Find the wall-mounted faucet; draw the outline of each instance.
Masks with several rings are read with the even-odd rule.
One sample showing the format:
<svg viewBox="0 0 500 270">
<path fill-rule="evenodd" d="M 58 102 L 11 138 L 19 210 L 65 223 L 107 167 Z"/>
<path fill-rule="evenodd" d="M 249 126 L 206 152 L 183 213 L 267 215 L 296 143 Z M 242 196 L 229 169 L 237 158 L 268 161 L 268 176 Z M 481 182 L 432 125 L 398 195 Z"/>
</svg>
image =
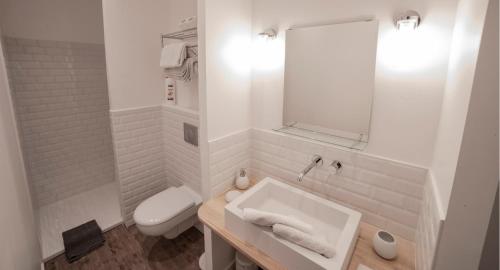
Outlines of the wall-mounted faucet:
<svg viewBox="0 0 500 270">
<path fill-rule="evenodd" d="M 312 161 L 299 175 L 297 179 L 297 181 L 301 182 L 303 178 L 312 168 L 320 166 L 323 164 L 323 160 L 321 156 L 317 155 L 314 155 L 312 159 Z"/>
<path fill-rule="evenodd" d="M 343 166 L 342 162 L 338 160 L 334 160 L 331 164 L 330 166 L 332 166 L 335 170 L 335 174 L 340 174 L 342 172 Z"/>
</svg>

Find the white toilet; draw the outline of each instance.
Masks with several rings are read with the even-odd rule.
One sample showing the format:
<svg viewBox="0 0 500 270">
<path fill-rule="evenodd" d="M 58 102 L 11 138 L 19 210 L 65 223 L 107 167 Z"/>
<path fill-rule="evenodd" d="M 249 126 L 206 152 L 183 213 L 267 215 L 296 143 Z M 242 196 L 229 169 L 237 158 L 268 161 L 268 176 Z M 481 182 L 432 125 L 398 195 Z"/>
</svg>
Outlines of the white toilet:
<svg viewBox="0 0 500 270">
<path fill-rule="evenodd" d="M 162 235 L 168 239 L 172 239 L 191 227 L 197 222 L 197 211 L 202 202 L 202 198 L 196 192 L 185 186 L 171 187 L 141 202 L 134 212 L 133 218 L 139 231 L 146 235 L 154 236 L 158 236 Z"/>
</svg>

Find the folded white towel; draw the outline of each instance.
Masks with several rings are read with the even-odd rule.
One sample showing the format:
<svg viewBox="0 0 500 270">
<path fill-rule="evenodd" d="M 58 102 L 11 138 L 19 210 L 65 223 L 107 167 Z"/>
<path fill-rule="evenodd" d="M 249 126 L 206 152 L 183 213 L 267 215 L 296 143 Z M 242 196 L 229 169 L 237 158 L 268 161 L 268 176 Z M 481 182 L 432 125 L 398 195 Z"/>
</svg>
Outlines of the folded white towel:
<svg viewBox="0 0 500 270">
<path fill-rule="evenodd" d="M 272 226 L 276 224 L 282 224 L 287 226 L 292 227 L 305 233 L 312 234 L 315 232 L 312 226 L 294 217 L 263 211 L 251 208 L 243 208 L 243 216 L 244 220 L 258 225 L 265 226 Z"/>
<path fill-rule="evenodd" d="M 181 67 L 164 69 L 164 73 L 165 77 L 174 79 L 175 80 L 181 80 L 187 82 L 191 81 L 197 73 L 197 58 L 187 58 L 185 62 Z"/>
<path fill-rule="evenodd" d="M 174 68 L 182 66 L 187 56 L 187 53 L 186 42 L 178 42 L 174 43 L 168 44 L 162 49 L 160 63 L 160 67 L 167 68 Z"/>
<path fill-rule="evenodd" d="M 299 245 L 305 248 L 309 249 L 322 255 L 327 258 L 331 258 L 335 256 L 335 250 L 333 246 L 332 246 L 324 240 L 296 229 L 285 225 L 280 224 L 276 224 L 272 226 L 274 234 L 286 240 Z"/>
</svg>

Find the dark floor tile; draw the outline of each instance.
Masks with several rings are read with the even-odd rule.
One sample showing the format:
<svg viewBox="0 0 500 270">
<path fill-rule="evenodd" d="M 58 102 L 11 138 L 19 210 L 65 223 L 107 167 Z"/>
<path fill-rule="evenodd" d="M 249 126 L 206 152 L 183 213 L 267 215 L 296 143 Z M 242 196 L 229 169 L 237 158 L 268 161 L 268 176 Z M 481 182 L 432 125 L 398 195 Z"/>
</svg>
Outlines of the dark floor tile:
<svg viewBox="0 0 500 270">
<path fill-rule="evenodd" d="M 104 269 L 108 270 L 154 270 L 159 269 L 166 270 L 173 269 L 199 270 L 198 263 L 198 259 L 203 252 L 204 248 L 203 236 L 197 229 L 192 228 L 180 235 L 175 239 L 171 240 L 160 237 L 152 237 L 146 236 L 140 233 L 135 226 L 127 228 L 123 225 L 105 233 L 106 242 L 103 246 L 95 250 L 86 256 L 71 264 L 68 263 L 63 255 L 57 257 L 45 263 L 46 270 L 63 270 L 67 269 L 94 270 Z"/>
</svg>

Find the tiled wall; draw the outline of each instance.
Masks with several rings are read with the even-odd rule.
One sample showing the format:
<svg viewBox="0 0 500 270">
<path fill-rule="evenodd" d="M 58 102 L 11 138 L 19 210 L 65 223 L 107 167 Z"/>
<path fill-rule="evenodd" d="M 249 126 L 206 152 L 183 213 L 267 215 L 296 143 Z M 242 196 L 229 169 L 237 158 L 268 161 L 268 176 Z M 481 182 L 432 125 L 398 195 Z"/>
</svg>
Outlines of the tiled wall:
<svg viewBox="0 0 500 270">
<path fill-rule="evenodd" d="M 431 270 L 433 266 L 434 257 L 437 244 L 444 219 L 444 215 L 439 210 L 438 204 L 432 183 L 433 183 L 432 175 L 429 174 L 429 178 L 425 186 L 423 198 L 422 208 L 418 223 L 416 235 L 416 267 L 420 270 Z"/>
<path fill-rule="evenodd" d="M 151 196 L 165 189 L 167 185 L 164 169 L 161 110 L 160 106 L 149 107 L 111 112 L 112 132 L 116 166 L 116 176 L 120 185 L 122 216 L 127 225 L 133 224 L 133 212 L 139 203 Z"/>
<path fill-rule="evenodd" d="M 110 131 L 109 112 L 104 49 L 104 45 L 53 41 L 34 40 L 4 37 L 5 50 L 10 81 L 17 117 L 19 123 L 21 140 L 30 184 L 32 188 L 35 204 L 42 206 L 113 181 L 113 155 Z"/>
<path fill-rule="evenodd" d="M 200 152 L 198 147 L 189 144 L 184 141 L 183 124 L 188 123 L 195 126 L 199 126 L 199 118 L 197 113 L 193 111 L 165 106 L 164 105 L 162 111 L 163 133 L 163 139 L 166 177 L 170 185 L 176 186 L 185 184 L 202 195 L 201 186 Z"/>
<path fill-rule="evenodd" d="M 251 175 L 259 180 L 265 177 L 270 176 L 288 183 L 310 191 L 318 195 L 355 209 L 363 213 L 363 221 L 388 230 L 410 240 L 414 240 L 418 217 L 420 210 L 427 170 L 420 168 L 360 153 L 345 150 L 329 145 L 310 141 L 267 130 L 252 129 L 210 143 L 210 155 L 212 187 L 212 194 L 219 194 L 232 184 L 237 168 L 249 166 Z M 295 181 L 300 171 L 309 163 L 314 154 L 320 154 L 324 159 L 324 165 L 319 169 L 312 170 L 300 184 Z M 337 175 L 328 167 L 333 160 L 339 160 L 343 162 L 344 168 L 341 175 Z"/>
<path fill-rule="evenodd" d="M 215 140 L 209 142 L 210 162 L 210 173 L 212 188 L 212 194 L 215 195 L 220 194 L 232 186 L 238 171 L 242 168 L 249 168 L 250 164 L 250 151 L 249 153 L 251 130 L 247 130 L 242 132 L 234 134 Z"/>
</svg>

